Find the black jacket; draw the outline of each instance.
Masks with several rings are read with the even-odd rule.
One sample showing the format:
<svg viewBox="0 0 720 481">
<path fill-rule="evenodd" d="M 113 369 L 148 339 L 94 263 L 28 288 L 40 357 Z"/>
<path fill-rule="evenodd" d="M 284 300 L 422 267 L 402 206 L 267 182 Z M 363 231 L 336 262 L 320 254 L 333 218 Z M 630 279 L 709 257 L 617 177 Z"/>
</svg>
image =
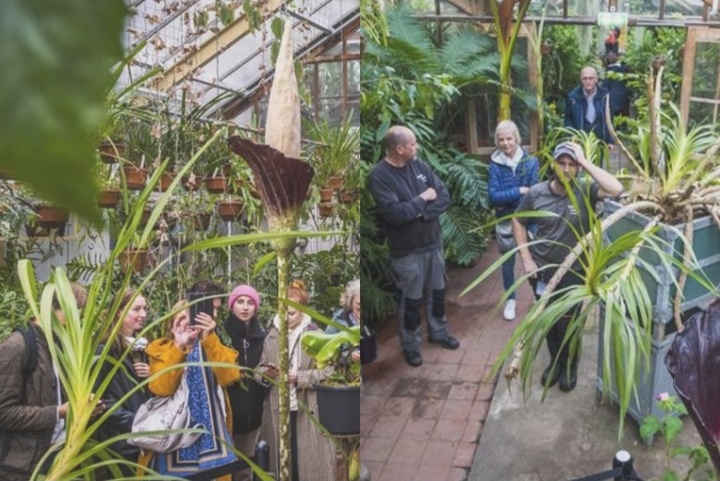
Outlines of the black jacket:
<svg viewBox="0 0 720 481">
<path fill-rule="evenodd" d="M 240 382 L 227 387 L 233 414 L 233 434 L 247 433 L 261 426 L 263 411 L 263 403 L 269 389 L 255 381 L 252 374 L 245 372 Z M 239 352 L 237 361 L 240 366 L 254 369 L 259 363 L 263 350 L 266 333 L 256 316 L 247 324 L 241 321 L 231 312 L 224 325 L 226 331 L 231 339 L 233 348 Z"/>
<path fill-rule="evenodd" d="M 148 399 L 148 393 L 146 388 L 142 388 L 136 391 L 117 408 L 96 432 L 94 437 L 99 441 L 104 441 L 120 434 L 131 433 L 134 417 L 140 405 Z M 128 354 L 123 361 L 122 366 L 118 368 L 105 390 L 101 396 L 108 410 L 142 381 L 135 376 L 132 357 Z M 122 440 L 112 444 L 111 449 L 128 459 L 137 460 L 140 451 L 138 447 L 133 446 Z M 114 363 L 106 361 L 102 366 L 101 373 L 96 384 L 96 389 L 108 377 Z M 110 350 L 109 356 L 116 359 L 120 358 L 122 351 L 118 352 L 114 345 Z M 97 354 L 103 351 L 104 345 L 100 344 Z"/>
</svg>

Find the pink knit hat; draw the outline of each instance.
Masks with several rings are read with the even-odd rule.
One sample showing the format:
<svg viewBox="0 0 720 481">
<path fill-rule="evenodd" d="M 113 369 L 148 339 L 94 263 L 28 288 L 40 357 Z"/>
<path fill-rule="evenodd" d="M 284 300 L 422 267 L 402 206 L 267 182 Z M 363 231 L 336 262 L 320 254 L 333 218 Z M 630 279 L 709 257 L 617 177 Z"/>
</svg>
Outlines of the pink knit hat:
<svg viewBox="0 0 720 481">
<path fill-rule="evenodd" d="M 260 298 L 256 290 L 252 287 L 248 285 L 239 285 L 234 288 L 231 292 L 228 299 L 228 306 L 231 311 L 233 306 L 237 299 L 241 296 L 246 296 L 250 298 L 254 301 L 256 308 L 260 308 Z"/>
</svg>

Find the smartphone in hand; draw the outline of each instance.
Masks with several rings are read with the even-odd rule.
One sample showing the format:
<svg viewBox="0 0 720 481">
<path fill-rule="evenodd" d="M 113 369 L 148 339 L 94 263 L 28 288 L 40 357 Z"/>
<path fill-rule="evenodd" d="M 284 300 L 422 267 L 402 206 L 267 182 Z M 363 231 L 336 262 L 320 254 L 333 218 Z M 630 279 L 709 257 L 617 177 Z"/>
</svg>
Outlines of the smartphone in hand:
<svg viewBox="0 0 720 481">
<path fill-rule="evenodd" d="M 203 312 L 209 315 L 210 317 L 214 317 L 213 299 L 204 293 L 194 292 L 188 292 L 189 312 L 189 319 L 190 325 L 196 325 L 195 319 L 200 312 Z"/>
</svg>

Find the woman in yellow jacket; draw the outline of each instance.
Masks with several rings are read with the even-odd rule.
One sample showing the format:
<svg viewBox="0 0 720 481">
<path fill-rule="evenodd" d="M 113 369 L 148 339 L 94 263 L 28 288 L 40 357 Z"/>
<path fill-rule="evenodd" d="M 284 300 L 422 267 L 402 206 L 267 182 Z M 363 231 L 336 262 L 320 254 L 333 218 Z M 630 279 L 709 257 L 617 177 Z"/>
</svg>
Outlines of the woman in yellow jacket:
<svg viewBox="0 0 720 481">
<path fill-rule="evenodd" d="M 189 396 L 188 403 L 191 415 L 195 423 L 203 425 L 206 431 L 193 445 L 166 454 L 146 453 L 140 457 L 140 464 L 151 467 L 162 474 L 168 474 L 182 477 L 229 463 L 237 459 L 225 444 L 232 445 L 232 437 L 228 427 L 232 425 L 232 414 L 225 387 L 240 380 L 242 372 L 236 367 L 219 367 L 188 366 L 168 371 L 152 380 L 148 386 L 151 393 L 157 396 L 170 396 L 175 392 L 184 376 L 188 385 Z M 222 344 L 215 331 L 216 323 L 210 315 L 202 312 L 198 313 L 194 325 L 190 323 L 187 301 L 180 301 L 173 306 L 172 312 L 178 312 L 165 323 L 166 336 L 151 343 L 147 349 L 151 375 L 166 368 L 185 362 L 218 362 L 234 364 L 238 355 L 237 351 Z M 229 474 L 218 479 L 223 481 L 232 479 Z"/>
</svg>

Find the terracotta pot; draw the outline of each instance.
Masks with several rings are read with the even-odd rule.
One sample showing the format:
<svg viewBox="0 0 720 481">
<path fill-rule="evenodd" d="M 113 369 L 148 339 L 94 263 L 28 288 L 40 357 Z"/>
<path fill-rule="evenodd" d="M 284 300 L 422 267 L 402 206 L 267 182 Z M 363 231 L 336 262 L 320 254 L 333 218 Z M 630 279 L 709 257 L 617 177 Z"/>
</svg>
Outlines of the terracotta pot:
<svg viewBox="0 0 720 481">
<path fill-rule="evenodd" d="M 176 176 L 174 172 L 164 172 L 159 180 L 158 185 L 158 190 L 161 192 L 165 192 L 169 189 L 171 184 L 174 180 Z"/>
<path fill-rule="evenodd" d="M 147 179 L 148 173 L 147 169 L 137 167 L 133 165 L 127 164 L 123 166 L 123 170 L 127 189 L 132 190 L 142 190 L 145 186 Z"/>
<path fill-rule="evenodd" d="M 329 178 L 329 184 L 332 189 L 336 191 L 341 189 L 343 184 L 343 176 L 339 175 L 334 175 Z"/>
<path fill-rule="evenodd" d="M 36 210 L 38 217 L 37 223 L 40 227 L 48 229 L 64 227 L 70 217 L 68 211 L 58 207 L 46 204 L 42 205 L 38 206 Z"/>
<path fill-rule="evenodd" d="M 139 224 L 139 228 L 144 228 L 148 222 L 150 218 L 151 212 L 152 214 L 152 209 L 147 207 L 143 209 L 140 219 Z"/>
<path fill-rule="evenodd" d="M 104 189 L 98 192 L 97 203 L 100 208 L 114 208 L 119 203 L 121 194 L 120 190 L 116 189 Z"/>
<path fill-rule="evenodd" d="M 346 190 L 342 190 L 340 193 L 340 202 L 344 204 L 350 204 L 354 203 L 357 199 L 358 197 L 358 193 L 353 191 Z"/>
<path fill-rule="evenodd" d="M 134 273 L 139 274 L 142 272 L 147 263 L 147 259 L 149 251 L 146 249 L 137 249 L 127 248 L 118 255 L 118 260 L 121 266 L 125 269 L 132 268 Z"/>
<path fill-rule="evenodd" d="M 221 219 L 226 222 L 234 221 L 238 219 L 241 215 L 244 207 L 244 201 L 240 200 L 229 200 L 225 201 L 221 201 L 217 203 L 218 213 Z"/>
<path fill-rule="evenodd" d="M 226 177 L 206 177 L 204 180 L 204 184 L 207 191 L 214 194 L 220 194 L 226 192 L 228 185 Z"/>
<path fill-rule="evenodd" d="M 318 209 L 319 215 L 321 218 L 325 218 L 330 216 L 332 213 L 333 207 L 332 203 L 328 202 L 320 202 L 318 205 Z"/>
<path fill-rule="evenodd" d="M 331 202 L 333 198 L 334 193 L 333 189 L 329 188 L 323 188 L 321 189 L 320 190 L 320 201 L 323 202 Z"/>
<path fill-rule="evenodd" d="M 121 141 L 110 142 L 109 140 L 104 140 L 97 148 L 101 161 L 106 164 L 112 164 L 117 163 L 118 159 L 124 156 L 125 148 L 125 143 Z"/>
</svg>

